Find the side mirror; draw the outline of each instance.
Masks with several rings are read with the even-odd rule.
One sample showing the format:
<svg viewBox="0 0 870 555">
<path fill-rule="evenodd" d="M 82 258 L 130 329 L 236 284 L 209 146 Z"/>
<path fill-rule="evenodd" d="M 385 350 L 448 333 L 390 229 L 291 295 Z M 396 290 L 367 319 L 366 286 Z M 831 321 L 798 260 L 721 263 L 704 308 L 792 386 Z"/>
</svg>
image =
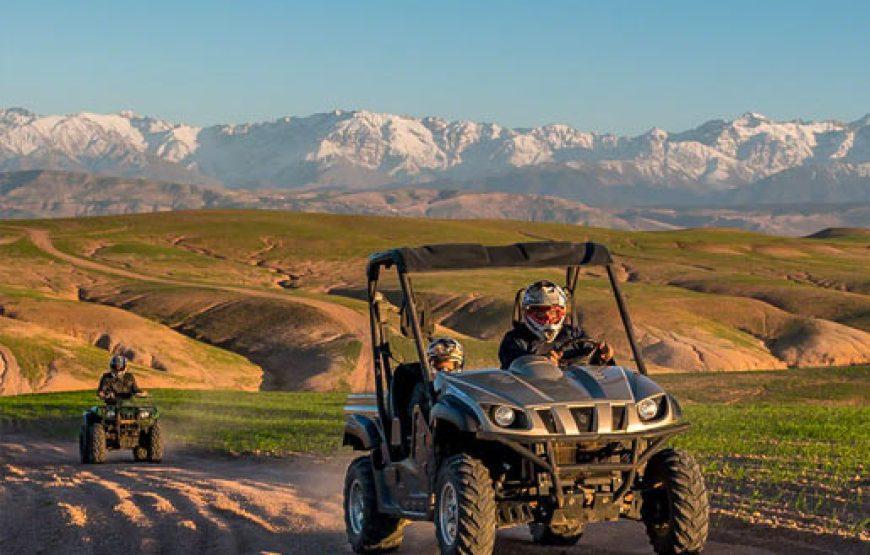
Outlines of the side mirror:
<svg viewBox="0 0 870 555">
<path fill-rule="evenodd" d="M 427 298 L 423 297 L 415 297 L 415 301 L 417 316 L 423 338 L 426 339 L 432 336 L 435 330 L 435 324 L 432 318 L 430 304 Z M 401 324 L 401 331 L 402 335 L 408 338 L 414 338 L 413 327 L 411 321 L 411 313 L 407 302 L 404 302 L 400 310 Z"/>
</svg>

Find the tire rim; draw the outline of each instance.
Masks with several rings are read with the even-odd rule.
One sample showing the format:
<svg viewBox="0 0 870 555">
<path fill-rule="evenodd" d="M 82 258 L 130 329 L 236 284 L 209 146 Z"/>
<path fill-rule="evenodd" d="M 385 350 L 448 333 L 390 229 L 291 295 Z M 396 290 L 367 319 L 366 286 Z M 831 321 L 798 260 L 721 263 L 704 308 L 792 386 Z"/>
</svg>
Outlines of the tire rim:
<svg viewBox="0 0 870 555">
<path fill-rule="evenodd" d="M 441 491 L 439 506 L 439 521 L 441 533 L 446 544 L 453 545 L 456 539 L 458 528 L 458 504 L 456 490 L 451 482 L 446 482 Z"/>
<path fill-rule="evenodd" d="M 362 485 L 359 480 L 354 480 L 351 485 L 349 494 L 348 507 L 349 522 L 352 530 L 355 535 L 360 535 L 362 532 L 365 513 L 365 498 Z"/>
</svg>

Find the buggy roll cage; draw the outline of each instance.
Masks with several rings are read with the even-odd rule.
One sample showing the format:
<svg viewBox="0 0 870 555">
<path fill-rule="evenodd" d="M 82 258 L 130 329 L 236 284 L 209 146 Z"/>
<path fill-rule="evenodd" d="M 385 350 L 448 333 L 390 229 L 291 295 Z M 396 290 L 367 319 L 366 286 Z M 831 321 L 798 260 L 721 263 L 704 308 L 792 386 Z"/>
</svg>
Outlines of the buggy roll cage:
<svg viewBox="0 0 870 555">
<path fill-rule="evenodd" d="M 576 321 L 574 294 L 578 282 L 580 266 L 604 266 L 606 271 L 638 370 L 646 376 L 647 370 L 635 338 L 631 321 L 613 267 L 613 261 L 607 247 L 593 242 L 571 242 L 541 241 L 499 246 L 485 246 L 478 244 L 438 244 L 413 248 L 404 247 L 371 254 L 367 266 L 367 289 L 374 360 L 375 385 L 378 413 L 386 433 L 392 435 L 384 391 L 392 381 L 391 354 L 377 288 L 381 269 L 396 268 L 403 297 L 403 310 L 406 311 L 426 386 L 425 391 L 432 401 L 433 369 L 428 365 L 422 327 L 409 274 L 453 270 L 466 270 L 496 268 L 542 268 L 560 266 L 566 266 L 566 287 L 569 297 L 571 319 Z"/>
</svg>

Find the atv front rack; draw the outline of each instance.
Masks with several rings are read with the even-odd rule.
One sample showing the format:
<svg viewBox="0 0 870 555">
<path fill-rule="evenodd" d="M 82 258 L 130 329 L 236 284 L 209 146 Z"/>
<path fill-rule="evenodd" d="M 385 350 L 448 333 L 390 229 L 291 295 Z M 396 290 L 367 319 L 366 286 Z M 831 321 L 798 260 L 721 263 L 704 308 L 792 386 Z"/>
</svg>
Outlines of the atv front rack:
<svg viewBox="0 0 870 555">
<path fill-rule="evenodd" d="M 537 436 L 516 435 L 479 431 L 474 435 L 481 440 L 497 442 L 512 450 L 550 475 L 556 499 L 557 507 L 561 508 L 564 504 L 563 475 L 572 475 L 605 472 L 623 472 L 622 484 L 612 497 L 611 503 L 615 505 L 621 501 L 634 481 L 640 468 L 644 466 L 655 453 L 663 448 L 665 441 L 672 436 L 689 428 L 690 423 L 679 423 L 647 431 L 628 434 L 624 433 L 612 433 L 608 434 L 586 433 L 568 435 L 552 434 Z M 621 463 L 608 462 L 575 464 L 559 464 L 555 455 L 554 445 L 568 443 L 579 444 L 597 441 L 620 442 L 631 441 L 631 462 Z M 544 456 L 538 455 L 529 448 L 535 445 L 544 445 Z M 646 445 L 641 446 L 642 440 Z"/>
</svg>

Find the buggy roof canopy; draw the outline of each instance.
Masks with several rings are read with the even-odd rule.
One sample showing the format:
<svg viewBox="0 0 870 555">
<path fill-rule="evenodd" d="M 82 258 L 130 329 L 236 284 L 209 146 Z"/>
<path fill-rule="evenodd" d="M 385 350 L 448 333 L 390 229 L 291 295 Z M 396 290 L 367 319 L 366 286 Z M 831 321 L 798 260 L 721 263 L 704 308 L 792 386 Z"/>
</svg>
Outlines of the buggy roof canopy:
<svg viewBox="0 0 870 555">
<path fill-rule="evenodd" d="M 486 246 L 478 244 L 447 244 L 429 245 L 413 248 L 405 247 L 374 254 L 369 260 L 369 276 L 377 267 L 395 265 L 399 271 L 411 273 L 446 270 L 475 269 L 511 267 L 547 267 L 560 266 L 603 265 L 610 264 L 612 259 L 607 248 L 600 244 L 591 242 L 580 243 L 543 241 L 523 243 L 501 246 Z"/>
</svg>

